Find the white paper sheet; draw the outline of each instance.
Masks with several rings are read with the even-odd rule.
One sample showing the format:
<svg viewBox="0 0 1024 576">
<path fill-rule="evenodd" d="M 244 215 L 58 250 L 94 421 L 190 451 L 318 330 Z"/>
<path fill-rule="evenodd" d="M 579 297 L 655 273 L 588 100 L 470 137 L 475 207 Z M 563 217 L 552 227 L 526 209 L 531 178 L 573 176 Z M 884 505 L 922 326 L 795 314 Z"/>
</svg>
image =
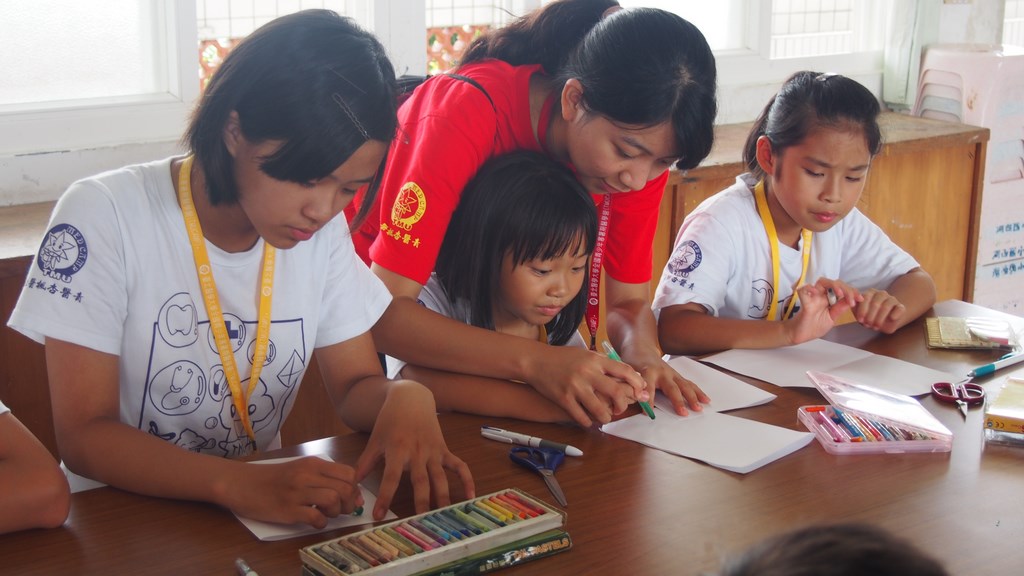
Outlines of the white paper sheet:
<svg viewBox="0 0 1024 576">
<path fill-rule="evenodd" d="M 601 426 L 604 432 L 670 453 L 702 461 L 712 466 L 739 473 L 747 473 L 806 446 L 814 437 L 812 433 L 795 431 L 746 419 L 710 411 L 681 417 L 665 410 L 657 409 L 657 418 L 652 421 L 643 413 Z"/>
<path fill-rule="evenodd" d="M 236 515 L 240 522 L 262 541 L 276 541 L 333 530 L 340 528 L 368 524 L 373 522 L 372 511 L 376 501 L 376 495 L 360 485 L 361 492 L 364 500 L 364 513 L 360 516 L 347 515 L 343 514 L 334 518 L 329 518 L 326 527 L 318 529 L 306 524 L 279 524 L 260 521 Z M 279 463 L 303 457 L 294 457 L 255 461 L 251 463 L 258 464 Z M 396 514 L 389 510 L 384 519 L 388 520 L 397 518 Z M 325 460 L 334 461 L 328 456 L 323 454 L 315 455 Z"/>
<path fill-rule="evenodd" d="M 722 412 L 766 403 L 776 398 L 774 394 L 765 391 L 685 356 L 666 358 L 669 365 L 686 378 L 697 384 L 711 399 L 711 403 L 704 406 L 704 411 Z M 659 390 L 656 400 L 656 405 L 669 409 L 671 405 L 667 398 Z"/>
<path fill-rule="evenodd" d="M 702 388 L 712 400 L 701 412 L 692 412 L 686 417 L 675 415 L 667 398 L 659 390 L 656 401 L 656 419 L 652 420 L 643 413 L 605 425 L 601 428 L 606 433 L 670 453 L 699 460 L 711 465 L 738 473 L 747 473 L 805 446 L 813 438 L 812 434 L 791 430 L 719 413 L 725 411 L 763 404 L 772 401 L 776 396 L 687 357 L 666 358 L 672 367 Z"/>
<path fill-rule="evenodd" d="M 894 393 L 915 396 L 930 393 L 932 384 L 939 382 L 959 382 L 965 380 L 964 376 L 940 371 L 825 340 L 817 339 L 799 345 L 765 350 L 730 350 L 706 357 L 702 361 L 783 387 L 814 387 L 806 375 L 806 371 L 817 371 L 843 377 Z"/>
</svg>

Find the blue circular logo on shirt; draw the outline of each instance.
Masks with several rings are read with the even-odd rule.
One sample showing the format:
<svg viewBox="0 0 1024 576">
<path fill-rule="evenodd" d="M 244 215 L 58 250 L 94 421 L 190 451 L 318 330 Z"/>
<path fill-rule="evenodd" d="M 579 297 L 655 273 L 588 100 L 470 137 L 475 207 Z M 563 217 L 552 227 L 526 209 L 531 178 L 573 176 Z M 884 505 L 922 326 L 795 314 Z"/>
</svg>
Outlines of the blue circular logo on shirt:
<svg viewBox="0 0 1024 576">
<path fill-rule="evenodd" d="M 687 240 L 675 251 L 675 255 L 669 263 L 668 268 L 671 274 L 678 277 L 693 271 L 700 265 L 702 258 L 702 252 L 698 244 L 692 240 Z"/>
<path fill-rule="evenodd" d="M 37 264 L 41 271 L 48 277 L 60 280 L 69 284 L 72 276 L 84 267 L 88 254 L 88 249 L 83 235 L 78 229 L 69 224 L 58 224 L 50 229 L 45 236 L 37 257 Z"/>
</svg>

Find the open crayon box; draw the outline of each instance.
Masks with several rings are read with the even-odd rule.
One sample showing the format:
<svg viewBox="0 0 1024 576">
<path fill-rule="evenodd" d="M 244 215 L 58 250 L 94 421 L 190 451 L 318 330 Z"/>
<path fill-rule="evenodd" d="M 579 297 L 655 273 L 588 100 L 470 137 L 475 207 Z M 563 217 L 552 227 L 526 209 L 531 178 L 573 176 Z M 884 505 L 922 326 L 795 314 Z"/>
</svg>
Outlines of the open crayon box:
<svg viewBox="0 0 1024 576">
<path fill-rule="evenodd" d="M 301 548 L 299 552 L 302 562 L 316 573 L 334 575 L 358 574 L 367 576 L 381 574 L 404 576 L 414 574 L 514 542 L 563 525 L 566 516 L 563 512 L 522 491 L 512 488 L 468 500 L 422 514 L 401 519 Z"/>
<path fill-rule="evenodd" d="M 952 433 L 913 397 L 893 393 L 825 373 L 810 371 L 806 374 L 831 404 L 822 406 L 803 406 L 798 409 L 798 419 L 818 440 L 828 453 L 842 455 L 853 454 L 924 452 L 949 452 L 952 447 Z"/>
</svg>

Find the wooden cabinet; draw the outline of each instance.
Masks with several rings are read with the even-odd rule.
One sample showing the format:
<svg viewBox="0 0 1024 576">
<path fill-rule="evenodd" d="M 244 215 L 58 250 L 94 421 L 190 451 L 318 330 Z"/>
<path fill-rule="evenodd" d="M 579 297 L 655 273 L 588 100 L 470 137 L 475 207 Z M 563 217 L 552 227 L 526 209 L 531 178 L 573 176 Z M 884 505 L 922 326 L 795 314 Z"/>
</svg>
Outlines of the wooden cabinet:
<svg viewBox="0 0 1024 576">
<path fill-rule="evenodd" d="M 917 259 L 933 277 L 937 285 L 939 301 L 950 299 L 972 300 L 981 188 L 988 129 L 885 112 L 880 119 L 884 146 L 874 160 L 858 207 L 899 245 Z M 732 184 L 736 176 L 746 170 L 742 163 L 742 147 L 750 128 L 750 123 L 717 127 L 714 150 L 701 166 L 686 172 L 672 171 L 662 205 L 662 215 L 654 249 L 655 283 L 669 257 L 676 233 L 686 215 L 705 199 Z"/>
</svg>

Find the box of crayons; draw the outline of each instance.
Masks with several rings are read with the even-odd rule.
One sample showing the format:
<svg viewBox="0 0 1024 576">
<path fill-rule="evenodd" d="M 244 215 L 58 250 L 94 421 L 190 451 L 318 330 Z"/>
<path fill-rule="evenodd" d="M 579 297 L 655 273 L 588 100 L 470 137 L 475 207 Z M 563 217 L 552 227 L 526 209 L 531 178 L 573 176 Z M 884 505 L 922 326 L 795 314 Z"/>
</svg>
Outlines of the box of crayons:
<svg viewBox="0 0 1024 576">
<path fill-rule="evenodd" d="M 516 563 L 568 549 L 572 543 L 563 531 L 545 536 L 550 539 L 530 542 L 528 538 L 562 527 L 565 517 L 563 512 L 517 489 L 507 489 L 449 506 L 301 548 L 300 557 L 307 572 L 324 575 L 344 575 L 357 574 L 368 576 L 385 573 L 391 576 L 426 574 L 462 574 L 470 564 L 481 566 L 502 562 L 512 566 L 512 559 L 522 556 Z M 468 573 L 482 573 L 478 568 Z M 480 554 L 492 550 L 494 555 Z"/>
<path fill-rule="evenodd" d="M 798 409 L 798 419 L 809 431 L 813 432 L 826 451 L 833 454 L 901 453 L 912 452 L 949 452 L 952 447 L 952 433 L 913 397 L 889 392 L 828 374 L 810 371 L 806 374 L 828 400 L 831 405 L 803 406 Z"/>
</svg>

